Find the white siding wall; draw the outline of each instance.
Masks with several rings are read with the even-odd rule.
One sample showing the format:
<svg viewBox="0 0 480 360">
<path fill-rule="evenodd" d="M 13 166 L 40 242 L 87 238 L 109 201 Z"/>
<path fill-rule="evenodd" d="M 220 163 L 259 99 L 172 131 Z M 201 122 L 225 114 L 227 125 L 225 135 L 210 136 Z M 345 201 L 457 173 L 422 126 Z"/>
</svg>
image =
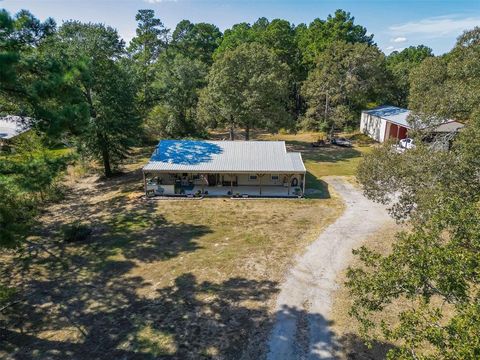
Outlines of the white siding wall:
<svg viewBox="0 0 480 360">
<path fill-rule="evenodd" d="M 374 116 L 363 112 L 361 116 L 360 131 L 365 134 L 369 136 L 373 139 L 379 142 L 383 142 L 384 140 L 387 121 L 379 117 Z"/>
<path fill-rule="evenodd" d="M 273 174 L 274 175 L 278 175 L 278 180 L 272 179 L 272 174 L 266 174 L 261 179 L 261 185 L 272 186 L 276 185 L 278 186 L 282 186 L 284 182 L 284 178 L 286 177 L 286 182 L 292 181 L 293 177 L 297 177 L 298 185 L 301 181 L 301 175 L 295 175 L 290 179 L 290 175 L 280 174 Z M 238 185 L 244 186 L 248 186 L 250 185 L 255 186 L 260 184 L 260 177 L 257 176 L 256 180 L 249 180 L 249 174 L 237 174 L 238 181 Z M 256 174 L 251 174 L 254 175 Z"/>
<path fill-rule="evenodd" d="M 293 175 L 287 174 L 265 174 L 261 180 L 261 184 L 267 186 L 283 186 L 284 181 L 291 184 L 293 177 L 297 179 L 298 186 L 300 186 L 302 179 L 303 174 L 297 174 Z M 250 181 L 250 174 L 236 174 L 232 177 L 234 182 L 236 177 L 239 186 L 256 186 L 260 185 L 260 177 L 257 175 L 257 179 Z M 168 174 L 156 174 L 155 176 L 162 180 L 163 185 L 157 186 L 155 183 L 155 188 L 160 187 L 164 187 L 167 193 L 173 192 L 173 185 L 175 182 L 174 177 L 172 177 Z M 222 183 L 222 177 L 225 182 L 230 182 L 231 178 L 230 174 L 219 174 L 219 182 Z M 203 181 L 199 180 L 194 180 L 194 185 L 201 185 Z M 272 179 L 272 175 L 277 175 L 279 179 Z M 189 174 L 189 178 L 193 178 L 192 174 Z M 171 184 L 171 188 L 167 187 Z M 149 188 L 150 184 L 146 187 Z M 251 174 L 252 176 L 257 174 Z M 150 174 L 149 178 L 152 176 Z"/>
</svg>

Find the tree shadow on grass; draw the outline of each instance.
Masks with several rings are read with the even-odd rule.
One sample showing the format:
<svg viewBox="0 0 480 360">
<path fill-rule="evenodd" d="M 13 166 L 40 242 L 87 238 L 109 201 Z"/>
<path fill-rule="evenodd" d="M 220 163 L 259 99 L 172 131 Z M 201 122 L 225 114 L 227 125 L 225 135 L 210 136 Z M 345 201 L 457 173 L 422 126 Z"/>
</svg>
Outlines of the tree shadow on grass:
<svg viewBox="0 0 480 360">
<path fill-rule="evenodd" d="M 147 262 L 170 259 L 182 253 L 192 252 L 201 248 L 196 241 L 206 234 L 212 233 L 208 226 L 203 225 L 183 223 L 173 223 L 166 220 L 164 216 L 156 212 L 156 203 L 140 200 L 133 203 L 122 197 L 113 201 L 115 205 L 110 207 L 111 211 L 108 216 L 100 217 L 98 236 L 92 245 L 95 253 L 109 252 L 120 250 L 123 256 L 128 259 L 135 259 Z"/>
<path fill-rule="evenodd" d="M 137 290 L 146 286 L 153 286 L 139 277 L 121 277 L 135 264 L 130 261 L 112 261 L 110 265 L 87 277 L 83 277 L 81 270 L 72 271 L 44 280 L 32 281 L 29 287 L 30 295 L 27 300 L 11 308 L 1 322 L 3 330 L 0 334 L 0 349 L 8 349 L 11 359 L 194 359 L 238 359 L 249 339 L 259 340 L 269 322 L 269 315 L 265 303 L 277 290 L 277 283 L 269 281 L 259 281 L 242 278 L 232 278 L 219 283 L 205 281 L 199 282 L 193 274 L 188 273 L 178 276 L 172 285 L 158 289 L 154 295 L 148 298 L 138 295 Z"/>
<path fill-rule="evenodd" d="M 396 347 L 392 344 L 387 342 L 379 341 L 373 341 L 370 347 L 366 345 L 365 340 L 360 337 L 356 334 L 352 333 L 347 333 L 339 338 L 337 342 L 341 345 L 338 350 L 344 354 L 347 359 L 352 360 L 361 360 L 370 359 L 375 360 L 386 359 L 388 351 L 393 349 Z"/>
<path fill-rule="evenodd" d="M 324 162 L 335 163 L 340 161 L 344 161 L 353 158 L 357 158 L 362 156 L 362 152 L 358 150 L 354 147 L 342 147 L 334 145 L 329 145 L 322 147 L 312 147 L 311 143 L 307 142 L 297 141 L 288 141 L 287 146 L 288 144 L 289 151 L 296 151 L 301 152 L 304 160 L 309 160 L 319 162 Z"/>
<path fill-rule="evenodd" d="M 306 176 L 306 197 L 316 199 L 329 199 L 330 197 L 329 187 L 328 183 L 317 177 L 309 171 L 307 171 Z"/>
<path fill-rule="evenodd" d="M 268 342 L 269 359 L 300 359 L 321 360 L 333 360 L 344 356 L 350 359 L 385 359 L 387 351 L 393 348 L 392 344 L 376 341 L 372 341 L 372 347 L 368 348 L 365 344 L 365 340 L 358 335 L 353 333 L 349 333 L 342 336 L 337 336 L 331 329 L 333 321 L 326 319 L 323 315 L 301 308 L 285 306 L 275 314 L 275 319 L 283 325 L 274 327 Z"/>
<path fill-rule="evenodd" d="M 50 245 L 54 242 L 64 253 L 67 247 L 80 249 L 84 258 L 92 257 L 102 259 L 121 253 L 126 259 L 147 262 L 170 259 L 182 253 L 192 252 L 201 248 L 197 241 L 201 237 L 212 232 L 208 226 L 200 224 L 191 224 L 183 222 L 169 222 L 162 214 L 157 211 L 158 203 L 130 197 L 121 193 L 117 193 L 118 195 L 101 200 L 93 204 L 78 199 L 67 206 L 64 211 L 75 221 L 83 223 L 91 229 L 92 233 L 87 240 L 76 243 L 64 244 L 62 229 L 69 225 L 64 218 L 58 217 L 54 220 L 50 219 L 48 226 L 44 227 L 37 233 L 40 242 L 42 238 Z M 59 211 L 55 210 L 53 214 L 57 215 Z"/>
</svg>

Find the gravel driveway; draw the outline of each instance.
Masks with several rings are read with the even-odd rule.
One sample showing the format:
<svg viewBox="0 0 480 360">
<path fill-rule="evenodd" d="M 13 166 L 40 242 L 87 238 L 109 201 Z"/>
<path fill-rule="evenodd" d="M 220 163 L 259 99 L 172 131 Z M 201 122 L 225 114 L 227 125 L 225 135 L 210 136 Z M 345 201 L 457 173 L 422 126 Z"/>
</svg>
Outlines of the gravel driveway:
<svg viewBox="0 0 480 360">
<path fill-rule="evenodd" d="M 336 287 L 335 281 L 337 274 L 347 266 L 352 249 L 358 247 L 365 238 L 379 230 L 382 226 L 391 220 L 383 206 L 366 199 L 358 189 L 340 177 L 328 177 L 323 179 L 343 198 L 346 205 L 345 212 L 319 236 L 317 240 L 308 247 L 303 255 L 298 258 L 295 266 L 290 271 L 283 285 L 277 301 L 277 311 L 276 320 L 268 343 L 269 349 L 267 360 L 314 359 L 334 359 L 334 337 L 329 328 L 329 314 L 331 307 L 331 296 Z"/>
</svg>

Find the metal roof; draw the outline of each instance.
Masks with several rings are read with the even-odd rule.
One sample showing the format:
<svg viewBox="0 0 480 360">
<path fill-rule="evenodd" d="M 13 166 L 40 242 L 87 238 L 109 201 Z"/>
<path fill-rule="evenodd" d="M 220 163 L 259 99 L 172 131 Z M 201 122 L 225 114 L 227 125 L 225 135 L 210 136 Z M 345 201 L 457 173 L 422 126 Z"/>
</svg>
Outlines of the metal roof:
<svg viewBox="0 0 480 360">
<path fill-rule="evenodd" d="M 386 105 L 375 108 L 371 110 L 364 111 L 365 113 L 382 118 L 389 121 L 408 128 L 412 127 L 407 121 L 408 116 L 411 112 L 410 110 L 393 106 Z"/>
<path fill-rule="evenodd" d="M 142 169 L 146 172 L 209 172 L 236 173 L 240 172 L 251 173 L 302 173 L 306 172 L 300 153 L 286 152 L 285 141 L 209 141 L 187 140 L 161 140 L 151 157 L 149 163 Z"/>
<path fill-rule="evenodd" d="M 10 115 L 5 117 L 0 117 L 0 139 L 9 139 L 14 137 L 28 130 L 30 128 L 25 124 L 29 118 L 23 118 L 19 116 L 14 116 Z"/>
<path fill-rule="evenodd" d="M 412 126 L 407 120 L 411 112 L 410 110 L 393 106 L 388 105 L 384 105 L 370 110 L 362 111 L 368 114 L 379 117 L 388 121 L 407 128 L 411 130 Z M 440 125 L 434 128 L 435 125 L 432 126 L 436 132 L 451 132 L 456 131 L 463 127 L 463 124 L 454 120 L 449 120 L 435 119 L 435 123 Z M 426 128 L 428 125 L 424 125 L 420 124 L 420 128 Z"/>
</svg>

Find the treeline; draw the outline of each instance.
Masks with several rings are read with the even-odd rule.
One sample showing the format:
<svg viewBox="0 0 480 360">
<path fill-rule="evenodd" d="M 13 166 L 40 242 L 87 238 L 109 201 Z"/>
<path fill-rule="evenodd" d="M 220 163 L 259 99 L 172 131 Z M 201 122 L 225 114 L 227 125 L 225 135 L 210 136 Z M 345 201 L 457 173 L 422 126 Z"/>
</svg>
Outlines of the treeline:
<svg viewBox="0 0 480 360">
<path fill-rule="evenodd" d="M 58 26 L 50 19 L 42 23 L 26 10 L 12 16 L 3 10 L 0 14 L 1 46 L 0 114 L 29 115 L 35 122 L 34 127 L 51 138 L 68 140 L 83 154 L 99 160 L 107 177 L 112 175 L 132 144 L 162 137 L 205 137 L 209 129 L 228 128 L 233 139 L 237 130 L 242 129 L 247 140 L 251 129 L 260 128 L 275 132 L 282 128 L 289 130 L 323 130 L 356 128 L 360 109 L 388 102 L 401 106 L 407 106 L 410 71 L 425 58 L 432 56 L 432 51 L 424 46 L 412 47 L 387 57 L 381 52 L 363 26 L 356 24 L 349 13 L 339 10 L 325 20 L 316 19 L 309 25 L 294 25 L 285 20 L 260 18 L 254 24 L 240 23 L 222 33 L 215 25 L 182 20 L 173 30 L 167 29 L 151 10 L 141 10 L 136 14 L 137 26 L 136 35 L 127 46 L 114 29 L 106 25 L 68 21 Z"/>
<path fill-rule="evenodd" d="M 399 154 L 387 144 L 375 148 L 360 165 L 357 176 L 367 196 L 376 201 L 389 204 L 392 216 L 398 221 L 408 223 L 408 228 L 398 233 L 388 254 L 364 247 L 356 251 L 362 264 L 348 270 L 348 285 L 352 302 L 351 314 L 360 322 L 364 339 L 393 343 L 386 358 L 393 359 L 478 359 L 480 352 L 480 47 L 480 26 L 460 36 L 454 48 L 445 55 L 426 59 L 410 73 L 410 106 L 426 120 L 435 122 L 439 119 L 456 119 L 466 124 L 454 140 L 450 151 L 434 151 L 427 145 L 418 140 L 416 148 Z"/>
<path fill-rule="evenodd" d="M 10 114 L 28 117 L 37 136 L 35 142 L 42 151 L 36 151 L 34 161 L 26 155 L 0 159 L 0 190 L 3 198 L 14 199 L 0 207 L 1 242 L 16 233 L 15 224 L 26 223 L 38 205 L 47 201 L 53 193 L 46 191 L 39 196 L 30 179 L 44 178 L 45 189 L 54 188 L 58 173 L 63 170 L 71 157 L 52 157 L 47 148 L 57 144 L 67 144 L 82 158 L 95 160 L 103 167 L 105 176 L 112 176 L 133 145 L 163 137 L 205 137 L 212 128 L 229 129 L 232 139 L 240 128 L 248 139 L 250 129 L 259 128 L 274 132 L 282 128 L 294 131 L 304 129 L 325 130 L 356 127 L 360 109 L 387 102 L 402 106 L 409 105 L 419 112 L 453 114 L 451 92 L 443 90 L 468 82 L 472 75 L 461 73 L 449 63 L 461 59 L 461 69 L 475 69 L 474 57 L 464 55 L 475 43 L 473 35 L 464 35 L 452 52 L 440 57 L 433 57 L 430 49 L 423 46 L 409 48 L 386 57 L 373 42 L 373 37 L 347 13 L 340 10 L 325 20 L 316 19 L 309 25 L 302 24 L 295 26 L 284 20 L 259 19 L 253 24 L 238 24 L 222 33 L 212 24 L 182 21 L 172 30 L 167 29 L 151 10 L 140 10 L 136 16 L 138 24 L 136 35 L 127 47 L 115 29 L 105 25 L 67 21 L 58 27 L 52 19 L 41 22 L 26 10 L 13 16 L 1 9 L 0 14 L 0 115 Z M 467 118 L 464 107 L 478 103 L 469 87 L 459 87 L 453 115 L 460 120 Z M 22 203 L 23 209 L 15 210 Z"/>
</svg>

